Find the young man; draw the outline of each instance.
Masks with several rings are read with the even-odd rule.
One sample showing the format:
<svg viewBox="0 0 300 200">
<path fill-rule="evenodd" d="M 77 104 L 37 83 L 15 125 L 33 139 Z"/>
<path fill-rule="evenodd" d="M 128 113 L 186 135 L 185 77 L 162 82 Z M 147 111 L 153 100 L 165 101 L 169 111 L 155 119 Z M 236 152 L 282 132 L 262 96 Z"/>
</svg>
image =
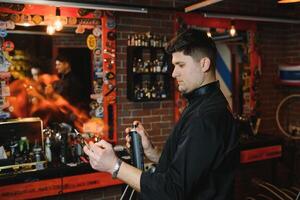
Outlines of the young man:
<svg viewBox="0 0 300 200">
<path fill-rule="evenodd" d="M 89 148 L 85 147 L 84 150 L 89 157 L 91 166 L 96 170 L 109 172 L 134 188 L 140 192 L 143 200 L 168 200 L 180 199 L 185 200 L 209 200 L 213 199 L 224 200 L 229 200 L 233 199 L 234 175 L 234 171 L 239 161 L 238 136 L 235 129 L 234 119 L 224 96 L 219 88 L 219 84 L 215 77 L 215 72 L 216 48 L 214 43 L 204 32 L 192 29 L 188 29 L 172 40 L 167 48 L 167 52 L 172 53 L 172 61 L 174 68 L 172 75 L 178 82 L 178 89 L 185 97 L 188 101 L 188 105 L 166 142 L 163 151 L 159 152 L 152 144 L 146 132 L 141 123 L 133 122 L 138 124 L 137 131 L 141 136 L 145 155 L 152 161 L 157 163 L 157 167 L 155 173 L 144 172 L 126 163 L 121 161 L 116 157 L 110 144 L 102 140 L 96 144 L 90 143 Z M 129 133 L 129 128 L 125 130 Z M 131 140 L 127 136 L 127 141 Z"/>
</svg>

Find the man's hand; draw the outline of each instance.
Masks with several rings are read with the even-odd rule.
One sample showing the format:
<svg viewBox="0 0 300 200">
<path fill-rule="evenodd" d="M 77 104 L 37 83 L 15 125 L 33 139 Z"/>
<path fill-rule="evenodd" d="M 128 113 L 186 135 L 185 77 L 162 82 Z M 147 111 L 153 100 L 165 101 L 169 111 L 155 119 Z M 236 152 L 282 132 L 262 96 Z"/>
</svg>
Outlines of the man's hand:
<svg viewBox="0 0 300 200">
<path fill-rule="evenodd" d="M 151 141 L 147 132 L 139 121 L 134 121 L 133 124 L 134 126 L 135 124 L 137 133 L 141 136 L 142 144 L 144 151 L 144 153 L 148 159 L 156 163 L 157 163 L 159 159 L 161 154 L 153 145 Z M 129 127 L 125 129 L 126 135 L 126 144 L 127 148 L 130 148 L 130 144 L 131 138 L 129 135 L 131 128 L 129 128 Z"/>
<path fill-rule="evenodd" d="M 112 145 L 104 140 L 100 140 L 99 142 L 95 143 L 91 142 L 83 148 L 84 152 L 89 156 L 90 163 L 93 169 L 100 171 L 106 172 L 113 173 L 113 169 L 116 164 L 118 159 L 113 149 Z"/>
<path fill-rule="evenodd" d="M 96 143 L 90 142 L 88 143 L 90 144 L 85 145 L 83 149 L 85 153 L 89 156 L 90 163 L 93 169 L 110 173 L 112 174 L 118 159 L 112 147 L 112 145 L 107 142 L 103 140 L 100 140 L 102 141 Z M 120 167 L 118 175 L 117 173 L 117 178 L 123 181 L 128 184 L 137 191 L 140 192 L 141 188 L 140 186 L 140 182 L 142 171 L 124 162 L 123 161 Z"/>
</svg>

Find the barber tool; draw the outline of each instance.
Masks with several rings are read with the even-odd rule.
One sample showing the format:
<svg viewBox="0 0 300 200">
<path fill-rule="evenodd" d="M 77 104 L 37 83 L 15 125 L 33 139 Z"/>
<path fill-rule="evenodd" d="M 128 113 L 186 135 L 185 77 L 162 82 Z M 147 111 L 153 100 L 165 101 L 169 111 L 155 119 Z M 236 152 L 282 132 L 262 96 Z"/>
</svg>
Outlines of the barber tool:
<svg viewBox="0 0 300 200">
<path fill-rule="evenodd" d="M 140 135 L 137 133 L 136 129 L 137 125 L 132 125 L 132 129 L 130 130 L 129 135 L 131 138 L 130 147 L 131 145 L 131 154 L 132 164 L 136 167 L 142 170 L 143 170 L 144 166 L 143 154 L 143 150 L 142 146 L 141 139 Z"/>
</svg>

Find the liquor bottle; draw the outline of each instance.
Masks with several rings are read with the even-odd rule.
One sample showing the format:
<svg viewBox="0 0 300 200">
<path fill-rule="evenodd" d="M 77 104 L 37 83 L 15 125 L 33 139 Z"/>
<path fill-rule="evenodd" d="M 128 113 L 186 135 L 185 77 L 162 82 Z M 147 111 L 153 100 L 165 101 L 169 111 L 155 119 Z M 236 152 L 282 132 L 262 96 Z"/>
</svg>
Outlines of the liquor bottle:
<svg viewBox="0 0 300 200">
<path fill-rule="evenodd" d="M 152 46 L 151 44 L 152 47 L 156 47 L 156 35 L 153 35 L 152 38 Z"/>
<path fill-rule="evenodd" d="M 134 46 L 138 46 L 138 37 L 136 33 L 134 36 Z"/>
<path fill-rule="evenodd" d="M 164 73 L 166 73 L 168 70 L 168 63 L 165 59 L 163 62 L 162 71 Z"/>
<path fill-rule="evenodd" d="M 36 162 L 35 166 L 36 164 L 36 169 L 39 170 L 43 170 L 44 168 L 44 167 L 43 163 L 39 162 L 43 159 L 41 158 L 42 154 L 42 149 L 40 145 L 38 143 L 36 139 L 35 142 L 33 149 L 34 157 L 35 158 L 34 161 Z"/>
<path fill-rule="evenodd" d="M 137 38 L 137 46 L 142 46 L 141 43 L 142 43 L 141 40 L 141 35 L 139 34 Z"/>
<path fill-rule="evenodd" d="M 19 154 L 18 141 L 15 135 L 13 138 L 9 143 L 11 145 L 9 145 L 11 153 L 10 154 L 13 159 L 15 159 L 18 155 Z"/>
<path fill-rule="evenodd" d="M 163 99 L 167 98 L 167 95 L 166 90 L 164 85 L 164 81 L 160 81 L 159 84 L 159 89 L 160 97 Z"/>
<path fill-rule="evenodd" d="M 141 37 L 141 46 L 146 46 L 145 34 L 144 36 L 144 33 Z"/>
<path fill-rule="evenodd" d="M 22 136 L 19 142 L 19 149 L 20 153 L 23 158 L 22 162 L 26 162 L 28 160 L 29 150 L 29 142 L 26 136 Z"/>
<path fill-rule="evenodd" d="M 143 62 L 141 58 L 139 58 L 137 62 L 137 67 L 136 71 L 140 73 L 144 72 L 143 69 L 144 71 L 143 66 Z"/>
<path fill-rule="evenodd" d="M 135 39 L 133 34 L 132 36 L 131 34 L 131 39 L 130 46 L 135 46 L 135 40 L 133 39 Z"/>
<path fill-rule="evenodd" d="M 131 46 L 131 37 L 132 36 L 128 35 L 127 45 L 130 46 Z"/>
<path fill-rule="evenodd" d="M 139 95 L 140 99 L 146 98 L 145 97 L 145 92 L 143 88 L 141 87 L 139 91 Z"/>
<path fill-rule="evenodd" d="M 142 99 L 140 97 L 139 91 L 139 87 L 137 84 L 134 89 L 134 98 L 138 100 Z"/>
<path fill-rule="evenodd" d="M 144 70 L 142 70 L 146 73 L 150 72 L 149 68 L 148 63 L 146 60 L 143 65 Z"/>
<path fill-rule="evenodd" d="M 157 97 L 157 92 L 155 86 L 153 85 L 151 89 L 151 97 L 152 99 L 156 99 Z"/>
<path fill-rule="evenodd" d="M 166 47 L 167 45 L 167 37 L 165 35 L 163 38 L 163 47 Z"/>
</svg>

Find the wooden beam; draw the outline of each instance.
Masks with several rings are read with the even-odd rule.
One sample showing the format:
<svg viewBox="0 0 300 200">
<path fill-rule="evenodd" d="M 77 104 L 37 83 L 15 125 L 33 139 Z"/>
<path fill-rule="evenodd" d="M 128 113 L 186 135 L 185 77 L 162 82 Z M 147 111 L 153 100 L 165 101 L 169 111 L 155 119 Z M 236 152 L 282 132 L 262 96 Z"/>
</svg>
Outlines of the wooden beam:
<svg viewBox="0 0 300 200">
<path fill-rule="evenodd" d="M 185 8 L 185 11 L 186 13 L 194 10 L 208 6 L 212 4 L 218 3 L 219 2 L 224 0 L 205 0 L 200 2 L 199 2 Z"/>
</svg>

